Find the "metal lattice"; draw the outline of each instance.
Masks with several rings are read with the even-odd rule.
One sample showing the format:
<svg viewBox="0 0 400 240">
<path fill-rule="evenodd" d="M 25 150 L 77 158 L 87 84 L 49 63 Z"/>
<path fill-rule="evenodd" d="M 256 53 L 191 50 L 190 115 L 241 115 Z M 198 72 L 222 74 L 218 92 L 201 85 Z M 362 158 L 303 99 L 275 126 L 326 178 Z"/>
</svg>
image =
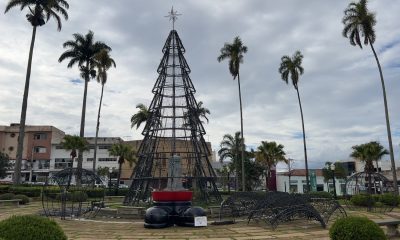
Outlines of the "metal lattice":
<svg viewBox="0 0 400 240">
<path fill-rule="evenodd" d="M 100 209 L 104 207 L 105 186 L 101 184 L 102 182 L 100 178 L 93 172 L 86 169 L 68 168 L 54 174 L 53 176 L 48 179 L 43 187 L 42 196 L 42 200 L 43 214 L 49 217 L 59 217 L 62 219 L 71 218 L 91 218 L 96 216 Z M 79 185 L 76 181 L 80 178 Z"/>
<path fill-rule="evenodd" d="M 182 176 L 177 176 L 182 180 L 184 187 L 193 189 L 196 195 L 203 200 L 208 201 L 216 200 L 221 203 L 222 199 L 215 184 L 216 175 L 210 163 L 211 152 L 203 137 L 206 132 L 199 118 L 198 105 L 194 96 L 195 88 L 189 76 L 191 70 L 184 57 L 185 49 L 176 31 L 172 30 L 169 35 L 162 50 L 163 57 L 157 71 L 159 75 L 152 90 L 154 97 L 149 107 L 150 114 L 143 131 L 144 138 L 138 151 L 138 162 L 131 176 L 132 183 L 124 201 L 124 205 L 136 205 L 141 201 L 149 198 L 151 189 L 161 190 L 167 187 L 167 183 L 169 178 L 167 168 L 169 159 L 173 156 L 180 156 L 182 167 Z"/>
</svg>

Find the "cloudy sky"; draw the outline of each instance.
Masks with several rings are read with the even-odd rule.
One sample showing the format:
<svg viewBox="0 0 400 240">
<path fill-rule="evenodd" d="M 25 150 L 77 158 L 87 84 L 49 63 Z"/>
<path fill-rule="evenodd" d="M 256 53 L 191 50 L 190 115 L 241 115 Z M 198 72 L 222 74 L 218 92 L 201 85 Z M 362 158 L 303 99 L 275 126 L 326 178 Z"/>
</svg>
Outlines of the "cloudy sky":
<svg viewBox="0 0 400 240">
<path fill-rule="evenodd" d="M 216 59 L 223 44 L 232 41 L 235 36 L 240 36 L 249 49 L 241 66 L 241 76 L 244 113 L 244 133 L 248 147 L 256 148 L 262 140 L 275 141 L 284 145 L 288 156 L 296 160 L 295 167 L 302 168 L 304 161 L 300 113 L 296 93 L 293 86 L 284 84 L 278 73 L 280 58 L 300 50 L 304 56 L 303 66 L 306 72 L 300 78 L 299 87 L 303 106 L 310 167 L 321 167 L 325 161 L 347 160 L 351 151 L 351 146 L 375 140 L 387 147 L 387 140 L 382 93 L 377 66 L 369 45 L 362 50 L 349 44 L 348 39 L 341 36 L 343 11 L 350 1 L 312 0 L 304 1 L 286 0 L 276 1 L 254 0 L 250 1 L 230 0 L 174 0 L 125 0 L 111 1 L 107 0 L 85 1 L 69 0 L 69 20 L 63 22 L 62 32 L 58 32 L 53 19 L 38 29 L 34 54 L 27 117 L 27 125 L 54 125 L 69 134 L 78 134 L 83 93 L 83 84 L 77 67 L 68 70 L 66 62 L 58 63 L 58 59 L 63 50 L 62 43 L 71 39 L 73 33 L 86 34 L 90 28 L 95 34 L 95 39 L 106 42 L 112 49 L 112 55 L 118 68 L 110 70 L 105 92 L 100 131 L 100 136 L 117 136 L 127 140 L 141 139 L 140 131 L 130 129 L 130 117 L 136 111 L 135 106 L 139 103 L 149 104 L 153 96 L 151 90 L 157 76 L 156 69 L 162 56 L 161 50 L 172 25 L 165 17 L 173 4 L 175 10 L 183 14 L 176 23 L 176 28 L 187 51 L 185 56 L 192 70 L 191 78 L 197 90 L 195 97 L 211 110 L 210 123 L 205 126 L 207 133 L 206 140 L 210 140 L 217 151 L 222 137 L 226 133 L 232 134 L 240 129 L 239 105 L 237 84 L 229 74 L 227 62 L 218 63 Z M 5 14 L 0 14 L 0 125 L 8 125 L 13 122 L 19 122 L 26 68 L 32 28 L 25 18 L 26 13 L 16 8 Z M 400 159 L 399 153 L 400 133 L 400 33 L 399 22 L 400 2 L 396 0 L 370 0 L 369 9 L 377 13 L 377 39 L 375 45 L 384 71 L 396 159 Z M 94 81 L 89 83 L 85 136 L 94 136 L 101 85 Z M 1 1 L 0 9 L 4 9 L 7 1 Z"/>
</svg>

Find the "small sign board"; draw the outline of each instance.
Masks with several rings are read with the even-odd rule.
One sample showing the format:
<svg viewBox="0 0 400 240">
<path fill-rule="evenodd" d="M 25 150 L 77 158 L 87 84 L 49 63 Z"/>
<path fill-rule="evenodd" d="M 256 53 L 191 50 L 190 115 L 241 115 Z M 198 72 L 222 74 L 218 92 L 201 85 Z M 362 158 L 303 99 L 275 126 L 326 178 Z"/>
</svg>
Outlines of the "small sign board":
<svg viewBox="0 0 400 240">
<path fill-rule="evenodd" d="M 207 226 L 207 217 L 205 216 L 197 216 L 199 217 L 195 217 L 194 220 L 194 226 L 197 227 L 202 227 Z"/>
</svg>

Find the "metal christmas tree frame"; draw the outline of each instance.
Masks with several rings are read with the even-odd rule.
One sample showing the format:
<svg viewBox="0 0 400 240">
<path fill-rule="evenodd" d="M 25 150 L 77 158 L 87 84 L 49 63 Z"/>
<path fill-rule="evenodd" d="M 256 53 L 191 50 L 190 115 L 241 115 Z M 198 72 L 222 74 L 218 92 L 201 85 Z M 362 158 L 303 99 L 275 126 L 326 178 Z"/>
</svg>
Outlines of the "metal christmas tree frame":
<svg viewBox="0 0 400 240">
<path fill-rule="evenodd" d="M 184 57 L 185 49 L 176 30 L 171 30 L 163 48 L 163 57 L 157 69 L 159 75 L 152 90 L 154 97 L 149 107 L 150 114 L 143 131 L 144 138 L 138 150 L 138 162 L 131 175 L 132 183 L 124 201 L 124 205 L 137 205 L 140 201 L 149 199 L 152 188 L 160 190 L 167 188 L 169 176 L 167 169 L 168 163 L 173 156 L 180 156 L 182 165 L 182 176 L 174 176 L 182 181 L 184 187 L 193 189 L 195 197 L 208 202 L 214 200 L 219 203 L 222 199 L 215 184 L 216 175 L 210 163 L 211 152 L 203 137 L 206 133 L 199 117 L 199 109 L 194 95 L 196 90 L 189 76 L 191 70 Z"/>
</svg>

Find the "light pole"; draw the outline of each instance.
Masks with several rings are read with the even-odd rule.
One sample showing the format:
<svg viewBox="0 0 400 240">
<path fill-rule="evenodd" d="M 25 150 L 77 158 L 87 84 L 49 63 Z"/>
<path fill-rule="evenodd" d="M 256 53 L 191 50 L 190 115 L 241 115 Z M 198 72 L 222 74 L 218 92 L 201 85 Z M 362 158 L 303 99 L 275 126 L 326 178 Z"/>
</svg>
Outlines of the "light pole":
<svg viewBox="0 0 400 240">
<path fill-rule="evenodd" d="M 336 190 L 335 175 L 335 165 L 333 162 L 330 166 L 330 168 L 332 172 L 333 179 L 334 195 L 335 200 L 337 197 Z"/>
<path fill-rule="evenodd" d="M 111 191 L 111 174 L 113 171 L 110 167 L 108 171 L 109 173 L 109 194 Z"/>
<path fill-rule="evenodd" d="M 32 184 L 33 167 L 33 158 L 35 146 L 32 146 L 31 156 L 30 163 L 30 170 L 29 179 L 29 183 Z"/>
</svg>

